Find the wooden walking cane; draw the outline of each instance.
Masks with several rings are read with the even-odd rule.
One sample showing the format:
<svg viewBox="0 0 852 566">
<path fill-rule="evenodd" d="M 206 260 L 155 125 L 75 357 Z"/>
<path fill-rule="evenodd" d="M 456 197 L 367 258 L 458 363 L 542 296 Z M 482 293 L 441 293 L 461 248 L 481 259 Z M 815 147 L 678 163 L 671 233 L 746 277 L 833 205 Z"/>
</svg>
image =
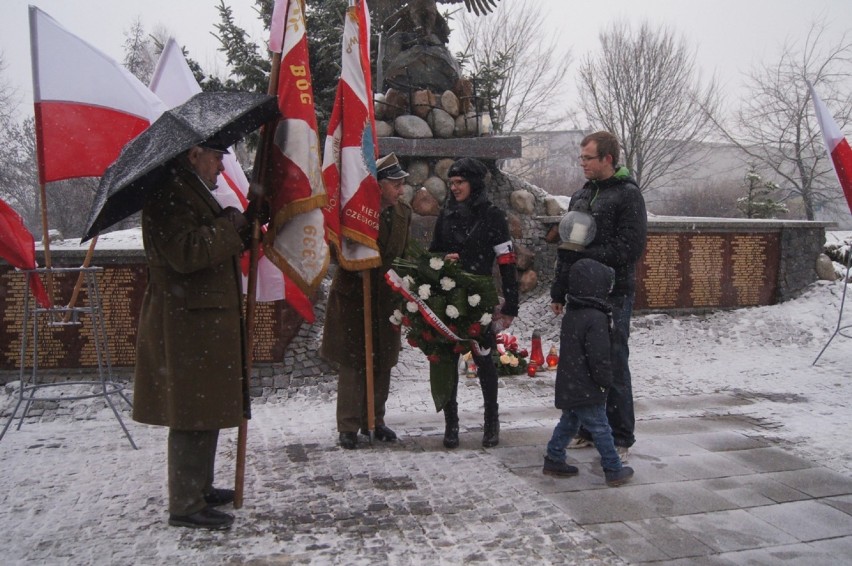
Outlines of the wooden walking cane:
<svg viewBox="0 0 852 566">
<path fill-rule="evenodd" d="M 367 424 L 369 433 L 370 443 L 372 443 L 375 429 L 375 413 L 374 380 L 372 317 L 371 276 L 371 270 L 367 269 L 362 272 L 364 316 L 364 335 L 365 339 L 366 373 L 366 392 Z"/>
<path fill-rule="evenodd" d="M 250 265 L 247 284 L 246 305 L 246 336 L 247 352 L 245 380 L 250 380 L 253 362 L 257 277 L 261 231 L 260 221 L 256 217 L 252 220 L 252 242 L 250 250 Z M 255 197 L 259 211 L 264 203 L 267 184 L 268 150 L 273 142 L 278 120 L 268 123 L 263 127 L 252 173 L 252 186 L 257 186 L 258 181 L 262 189 Z M 245 417 L 238 429 L 235 475 L 235 487 L 234 508 L 240 508 L 243 503 L 247 443 L 248 421 Z M 273 53 L 268 90 L 268 94 L 276 95 L 281 59 L 281 53 Z M 244 383 L 244 395 L 248 396 L 248 383 Z"/>
</svg>

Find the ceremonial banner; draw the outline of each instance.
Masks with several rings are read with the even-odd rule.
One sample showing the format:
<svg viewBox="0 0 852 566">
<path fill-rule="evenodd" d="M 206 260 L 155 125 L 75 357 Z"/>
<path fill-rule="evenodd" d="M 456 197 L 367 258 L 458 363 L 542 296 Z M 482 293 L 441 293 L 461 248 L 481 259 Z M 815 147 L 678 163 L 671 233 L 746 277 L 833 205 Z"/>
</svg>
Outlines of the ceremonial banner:
<svg viewBox="0 0 852 566">
<path fill-rule="evenodd" d="M 264 238 L 266 253 L 273 263 L 300 287 L 306 294 L 312 294 L 325 276 L 329 262 L 329 248 L 325 238 L 325 230 L 322 209 L 327 200 L 320 164 L 319 141 L 308 53 L 304 14 L 300 0 L 278 0 L 274 8 L 271 29 L 270 49 L 281 53 L 277 90 L 281 118 L 276 126 L 273 144 L 269 147 L 267 197 L 270 207 L 270 227 Z"/>
<path fill-rule="evenodd" d="M 379 266 L 381 261 L 376 242 L 378 234 L 380 207 L 380 191 L 376 176 L 376 160 L 377 145 L 375 136 L 369 56 L 369 17 L 365 0 L 361 0 L 346 12 L 342 45 L 342 70 L 324 149 L 323 176 L 328 194 L 328 204 L 324 209 L 328 239 L 335 246 L 339 265 L 348 270 L 361 270 Z"/>
</svg>

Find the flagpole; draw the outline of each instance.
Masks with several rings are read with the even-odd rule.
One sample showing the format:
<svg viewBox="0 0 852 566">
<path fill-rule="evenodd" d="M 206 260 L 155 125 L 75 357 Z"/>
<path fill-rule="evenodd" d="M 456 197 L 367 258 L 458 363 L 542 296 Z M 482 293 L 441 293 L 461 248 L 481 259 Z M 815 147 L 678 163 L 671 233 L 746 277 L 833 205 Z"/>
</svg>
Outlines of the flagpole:
<svg viewBox="0 0 852 566">
<path fill-rule="evenodd" d="M 364 318 L 365 358 L 366 363 L 365 368 L 366 373 L 365 378 L 367 421 L 368 431 L 371 444 L 374 438 L 375 424 L 374 368 L 373 351 L 372 298 L 370 269 L 362 270 Z M 348 0 L 349 11 L 355 11 L 357 4 L 357 0 Z M 372 102 L 368 102 L 367 106 L 371 124 L 373 121 Z M 373 135 L 374 147 L 378 148 L 374 123 L 373 126 Z M 368 88 L 366 94 L 369 98 L 373 96 L 372 89 Z M 368 22 L 360 22 L 359 26 L 364 26 Z M 367 35 L 367 41 L 369 41 L 369 35 Z"/>
<path fill-rule="evenodd" d="M 72 313 L 71 308 L 75 305 L 84 281 L 84 272 L 81 271 L 76 282 L 67 306 L 68 309 L 63 316 L 63 322 L 66 323 L 70 320 Z M 95 235 L 91 240 L 90 245 L 81 267 L 85 269 L 88 268 L 93 257 L 95 246 L 98 239 L 99 235 Z"/>
<path fill-rule="evenodd" d="M 41 215 L 43 236 L 42 241 L 45 263 L 47 270 L 47 285 L 46 283 L 48 297 L 53 301 L 53 278 L 51 269 L 52 265 L 49 242 L 48 216 L 47 211 L 46 188 L 45 183 L 41 182 L 40 187 Z"/>
<path fill-rule="evenodd" d="M 252 221 L 252 239 L 250 251 L 250 264 L 247 283 L 246 304 L 246 332 L 247 352 L 245 380 L 249 380 L 252 372 L 254 343 L 254 324 L 256 308 L 256 295 L 261 227 L 260 220 L 256 217 L 248 220 Z M 258 146 L 252 173 L 252 185 L 256 187 L 258 180 L 263 190 L 255 194 L 256 210 L 260 210 L 265 200 L 266 186 L 268 181 L 267 174 L 268 149 L 274 138 L 276 122 L 274 121 L 265 125 L 261 133 L 261 138 Z M 243 503 L 247 445 L 248 420 L 244 418 L 238 430 L 237 449 L 235 472 L 235 489 L 234 508 L 240 508 Z M 267 94 L 276 95 L 281 61 L 281 53 L 273 53 Z M 244 383 L 244 394 L 248 396 L 248 383 Z"/>
</svg>

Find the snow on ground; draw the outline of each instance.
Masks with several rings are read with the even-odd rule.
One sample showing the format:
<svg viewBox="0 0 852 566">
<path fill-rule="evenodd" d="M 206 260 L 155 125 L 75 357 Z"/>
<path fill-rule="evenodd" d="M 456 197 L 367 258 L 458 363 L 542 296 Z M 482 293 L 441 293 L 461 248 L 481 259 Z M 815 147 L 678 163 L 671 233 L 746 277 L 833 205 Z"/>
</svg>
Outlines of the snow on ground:
<svg viewBox="0 0 852 566">
<path fill-rule="evenodd" d="M 513 491 L 517 484 L 511 473 L 488 470 L 487 453 L 471 442 L 465 428 L 481 426 L 481 397 L 475 380 L 465 380 L 459 395 L 463 442 L 459 451 L 412 450 L 410 445 L 345 453 L 335 447 L 334 392 L 320 386 L 285 392 L 256 403 L 249 436 L 251 457 L 247 489 L 253 498 L 229 537 L 164 528 L 165 482 L 165 431 L 127 422 L 141 450 L 130 450 L 108 408 L 94 408 L 101 400 L 73 402 L 71 411 L 25 423 L 21 431 L 11 429 L 0 443 L 0 531 L 8 535 L 4 545 L 15 563 L 47 562 L 64 563 L 266 563 L 273 548 L 301 549 L 295 559 L 280 558 L 276 563 L 319 563 L 345 545 L 355 544 L 362 563 L 368 563 L 376 540 L 342 529 L 337 516 L 335 526 L 308 524 L 292 533 L 280 530 L 300 524 L 294 504 L 310 507 L 320 504 L 316 494 L 343 501 L 347 492 L 335 482 L 362 482 L 379 473 L 389 481 L 404 482 L 399 466 L 428 471 L 435 481 L 424 481 L 416 490 L 399 492 L 400 501 L 422 500 L 438 510 L 433 518 L 419 516 L 414 524 L 440 520 L 440 508 L 459 503 L 452 495 L 435 495 L 447 477 L 453 478 L 452 489 L 473 495 L 477 474 L 494 473 L 495 489 Z M 841 335 L 835 338 L 815 366 L 813 361 L 836 329 L 844 283 L 819 281 L 810 286 L 799 298 L 782 304 L 686 316 L 653 314 L 634 317 L 630 355 L 639 424 L 668 416 L 643 410 L 645 400 L 726 392 L 747 401 L 721 410 L 754 420 L 767 438 L 800 456 L 852 477 L 852 341 Z M 443 425 L 429 398 L 426 361 L 407 346 L 395 371 L 387 413 L 388 423 L 406 436 L 439 435 Z M 500 401 L 504 430 L 553 426 L 558 414 L 531 410 L 552 408 L 552 374 L 501 378 Z M 441 542 L 451 528 L 443 523 L 438 534 L 417 535 L 414 531 L 389 532 L 381 556 L 395 558 L 396 563 L 419 563 L 429 553 L 421 549 Z M 558 339 L 558 319 L 549 313 L 546 296 L 525 302 L 512 330 L 526 344 L 535 326 L 542 330 L 545 350 Z M 508 528 L 501 523 L 476 525 L 475 521 L 451 527 L 464 530 L 461 547 L 444 547 L 444 563 L 460 563 L 477 552 L 476 544 L 465 545 L 465 537 L 486 536 L 488 529 Z M 584 533 L 564 526 L 574 548 L 587 553 L 590 563 L 609 563 Z M 220 475 L 232 473 L 234 434 L 224 433 L 220 451 Z M 310 475 L 311 485 L 297 463 L 309 461 L 328 470 Z M 9 385 L 0 399 L 5 416 L 15 400 Z M 220 553 L 213 558 L 204 551 L 212 540 Z M 540 562 L 558 563 L 564 556 L 549 556 Z M 852 310 L 847 305 L 845 323 L 852 324 Z M 719 407 L 695 409 L 718 415 Z M 536 498 L 526 503 L 532 508 L 543 504 Z"/>
</svg>

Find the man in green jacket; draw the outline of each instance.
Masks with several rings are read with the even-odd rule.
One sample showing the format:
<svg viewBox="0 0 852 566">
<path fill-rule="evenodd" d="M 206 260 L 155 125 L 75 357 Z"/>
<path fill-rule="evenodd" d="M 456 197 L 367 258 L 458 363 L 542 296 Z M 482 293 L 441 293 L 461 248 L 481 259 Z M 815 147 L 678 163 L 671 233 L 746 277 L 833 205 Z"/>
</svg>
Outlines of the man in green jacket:
<svg viewBox="0 0 852 566">
<path fill-rule="evenodd" d="M 396 365 L 401 345 L 400 334 L 393 327 L 389 319 L 400 300 L 383 278 L 395 259 L 403 255 L 407 244 L 412 211 L 409 205 L 399 200 L 408 173 L 402 169 L 396 156 L 392 153 L 377 161 L 377 177 L 381 191 L 381 211 L 379 219 L 378 244 L 382 265 L 370 270 L 371 288 L 374 383 L 375 438 L 389 443 L 398 437 L 385 423 L 385 406 L 389 391 L 391 369 Z M 358 431 L 368 435 L 367 418 L 365 334 L 364 329 L 364 298 L 361 271 L 349 271 L 338 267 L 333 279 L 329 295 L 321 353 L 324 358 L 339 365 L 337 420 L 340 446 L 346 449 L 355 449 L 358 443 Z"/>
</svg>

